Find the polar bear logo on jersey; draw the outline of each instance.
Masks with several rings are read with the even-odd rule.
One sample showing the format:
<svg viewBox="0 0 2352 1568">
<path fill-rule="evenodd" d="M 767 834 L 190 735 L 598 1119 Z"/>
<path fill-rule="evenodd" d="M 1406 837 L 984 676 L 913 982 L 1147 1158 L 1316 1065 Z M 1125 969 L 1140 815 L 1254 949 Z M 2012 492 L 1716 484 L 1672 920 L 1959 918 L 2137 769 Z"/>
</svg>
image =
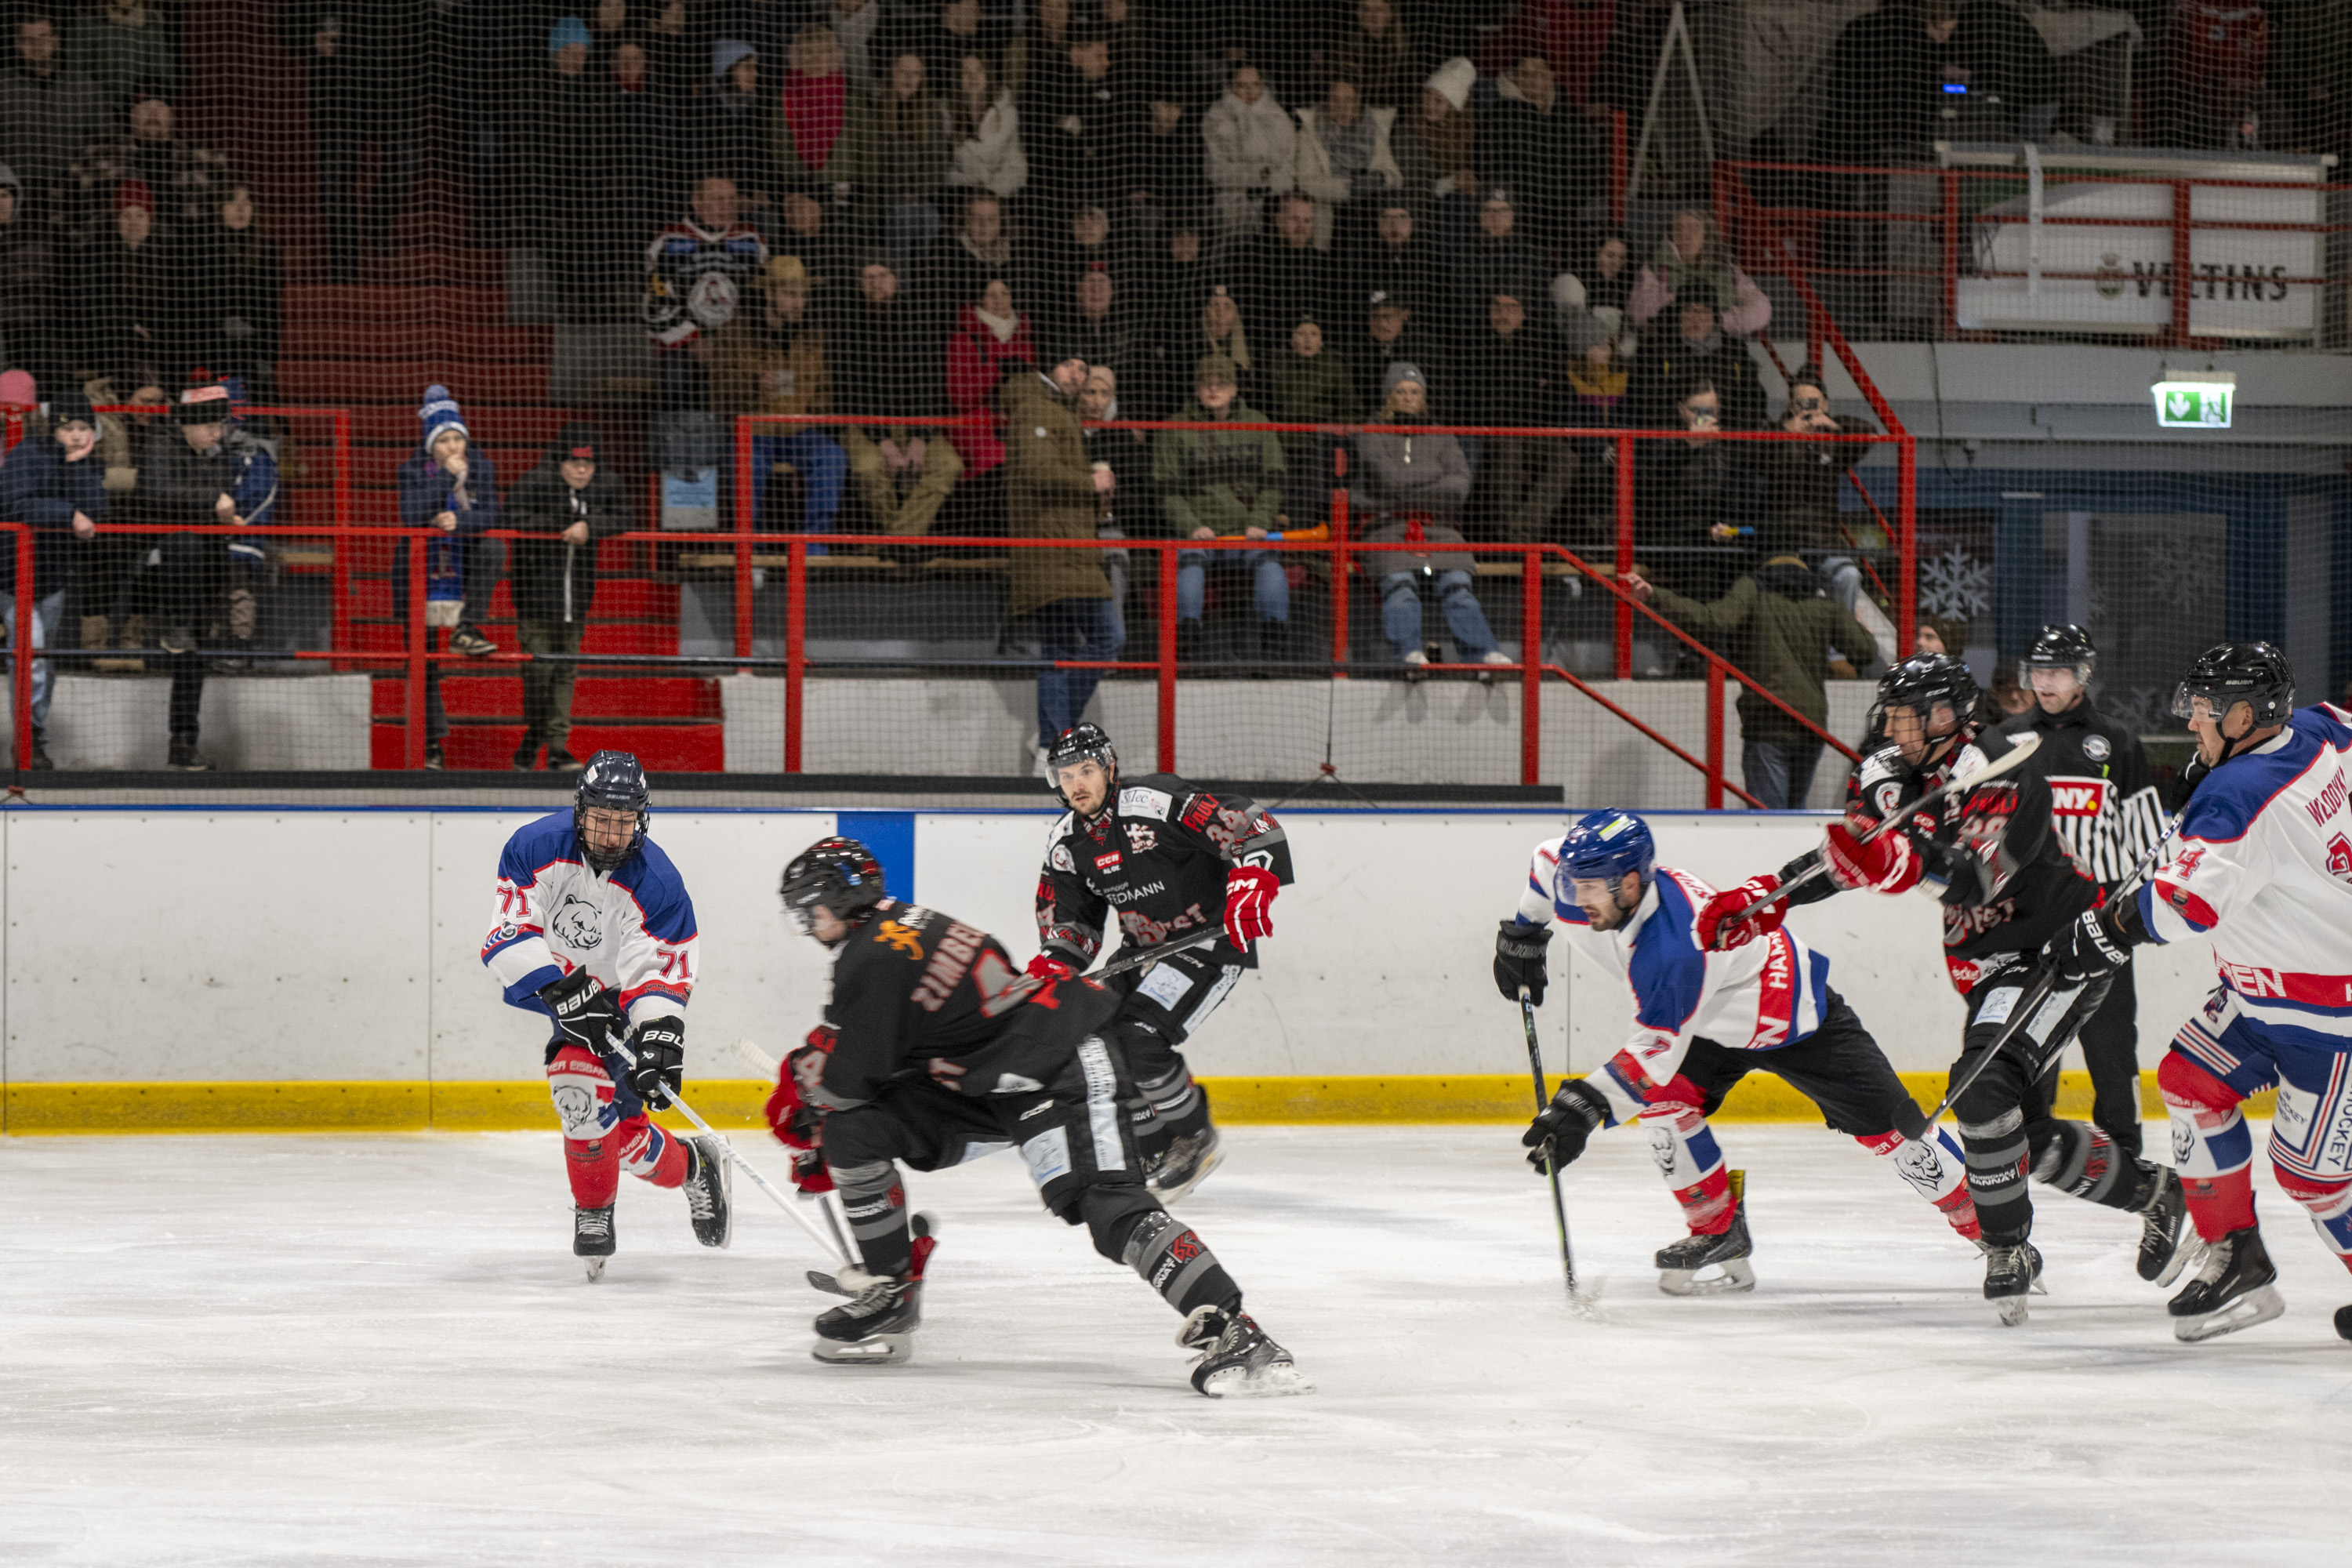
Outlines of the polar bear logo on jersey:
<svg viewBox="0 0 2352 1568">
<path fill-rule="evenodd" d="M 567 894 L 548 927 L 562 942 L 577 951 L 592 951 L 601 943 L 600 912 L 593 903 L 574 894 Z"/>
</svg>

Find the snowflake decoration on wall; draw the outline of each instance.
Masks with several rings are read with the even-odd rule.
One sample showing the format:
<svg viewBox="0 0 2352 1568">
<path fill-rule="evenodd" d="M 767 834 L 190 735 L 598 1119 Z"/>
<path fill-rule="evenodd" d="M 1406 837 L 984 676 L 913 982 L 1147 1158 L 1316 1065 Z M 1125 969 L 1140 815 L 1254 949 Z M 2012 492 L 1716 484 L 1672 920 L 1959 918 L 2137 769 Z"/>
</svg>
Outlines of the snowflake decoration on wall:
<svg viewBox="0 0 2352 1568">
<path fill-rule="evenodd" d="M 1974 561 L 1955 546 L 1920 563 L 1918 608 L 1929 616 L 1973 622 L 1990 608 L 1991 570 L 1989 565 Z"/>
</svg>

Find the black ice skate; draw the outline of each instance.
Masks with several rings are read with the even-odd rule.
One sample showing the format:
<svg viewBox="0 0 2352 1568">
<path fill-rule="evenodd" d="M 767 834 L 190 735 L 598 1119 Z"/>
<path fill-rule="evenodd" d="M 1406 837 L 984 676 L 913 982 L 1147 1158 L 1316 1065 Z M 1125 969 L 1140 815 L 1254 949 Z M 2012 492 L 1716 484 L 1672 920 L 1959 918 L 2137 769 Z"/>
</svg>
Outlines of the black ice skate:
<svg viewBox="0 0 2352 1568">
<path fill-rule="evenodd" d="M 2013 1245 L 1980 1243 L 1986 1260 L 1986 1275 L 1983 1289 L 1984 1297 L 1995 1304 L 2002 1323 L 2012 1327 L 2027 1321 L 2029 1293 L 2037 1286 L 2042 1267 L 2042 1257 L 2030 1242 L 2021 1241 Z"/>
<path fill-rule="evenodd" d="M 2201 1268 L 2192 1281 L 2168 1303 L 2168 1311 L 2175 1320 L 2175 1337 L 2185 1342 L 2198 1342 L 2251 1327 L 2282 1315 L 2284 1303 L 2273 1284 L 2277 1275 L 2256 1226 L 2250 1226 L 2206 1246 Z"/>
<path fill-rule="evenodd" d="M 2143 1226 L 2136 1266 L 2140 1278 L 2164 1287 L 2171 1284 L 2200 1248 L 2193 1228 L 2188 1226 L 2184 1190 L 2176 1171 L 2168 1167 L 2158 1167 L 2158 1185 L 2148 1203 L 2140 1209 Z"/>
<path fill-rule="evenodd" d="M 926 1265 L 936 1241 L 919 1232 L 912 1247 L 912 1262 L 906 1276 L 874 1275 L 854 1263 L 835 1275 L 831 1287 L 851 1300 L 817 1316 L 814 1325 L 818 1337 L 811 1351 L 815 1360 L 835 1364 L 898 1364 L 911 1358 L 911 1334 L 920 1322 L 920 1295 Z"/>
<path fill-rule="evenodd" d="M 1289 1352 L 1269 1338 L 1247 1313 L 1205 1304 L 1193 1310 L 1179 1331 L 1177 1344 L 1200 1354 L 1190 1379 L 1196 1390 L 1210 1397 L 1267 1397 L 1312 1393 L 1315 1387 L 1297 1368 Z"/>
<path fill-rule="evenodd" d="M 1222 1163 L 1221 1138 L 1214 1125 L 1203 1125 L 1198 1132 L 1181 1135 L 1171 1140 L 1164 1154 L 1147 1170 L 1146 1184 L 1165 1206 L 1173 1205 L 1192 1192 Z"/>
<path fill-rule="evenodd" d="M 586 1259 L 586 1279 L 592 1282 L 600 1279 L 607 1259 L 616 1251 L 613 1205 L 609 1204 L 600 1208 L 575 1208 L 574 1256 Z"/>
<path fill-rule="evenodd" d="M 1719 1235 L 1691 1235 L 1657 1251 L 1654 1260 L 1660 1271 L 1659 1287 L 1663 1292 L 1676 1296 L 1701 1296 L 1753 1290 L 1756 1279 L 1748 1260 L 1753 1249 L 1745 1217 L 1744 1199 L 1735 1203 L 1730 1226 Z M 1700 1270 L 1713 1266 L 1721 1271 L 1704 1279 L 1697 1278 Z"/>
<path fill-rule="evenodd" d="M 681 1187 L 688 1207 L 690 1225 L 698 1242 L 707 1247 L 725 1248 L 731 1241 L 732 1205 L 731 1197 L 732 1172 L 730 1156 L 719 1136 L 708 1135 L 688 1140 L 689 1168 Z"/>
</svg>

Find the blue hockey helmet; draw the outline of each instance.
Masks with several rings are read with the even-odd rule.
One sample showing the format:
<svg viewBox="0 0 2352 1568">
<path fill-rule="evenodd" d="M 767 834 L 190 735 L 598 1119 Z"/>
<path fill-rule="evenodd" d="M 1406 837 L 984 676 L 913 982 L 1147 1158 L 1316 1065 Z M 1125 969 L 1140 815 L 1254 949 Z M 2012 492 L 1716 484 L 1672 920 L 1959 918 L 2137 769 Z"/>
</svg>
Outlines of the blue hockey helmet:
<svg viewBox="0 0 2352 1568">
<path fill-rule="evenodd" d="M 1578 820 L 1562 838 L 1558 871 L 1562 878 L 1605 879 L 1614 884 L 1627 873 L 1636 873 L 1646 889 L 1655 864 L 1655 844 L 1647 824 L 1638 816 L 1621 809 L 1610 808 L 1591 812 Z"/>
<path fill-rule="evenodd" d="M 574 827 L 581 849 L 590 868 L 599 873 L 611 873 L 644 845 L 650 816 L 648 782 L 642 765 L 633 753 L 606 748 L 593 754 L 575 784 Z M 636 823 L 627 844 L 618 852 L 602 853 L 591 847 L 586 829 L 586 813 L 593 809 L 633 812 Z"/>
</svg>

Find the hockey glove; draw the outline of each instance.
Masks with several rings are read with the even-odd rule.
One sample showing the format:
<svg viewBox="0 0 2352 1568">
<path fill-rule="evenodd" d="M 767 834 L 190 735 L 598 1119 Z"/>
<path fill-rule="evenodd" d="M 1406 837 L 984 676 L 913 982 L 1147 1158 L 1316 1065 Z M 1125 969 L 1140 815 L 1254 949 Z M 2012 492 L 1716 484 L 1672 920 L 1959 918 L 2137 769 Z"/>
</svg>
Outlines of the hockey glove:
<svg viewBox="0 0 2352 1568">
<path fill-rule="evenodd" d="M 1279 879 L 1273 872 L 1261 867 L 1243 865 L 1230 868 L 1227 882 L 1227 899 L 1223 925 L 1230 943 L 1246 951 L 1254 941 L 1271 935 L 1270 906 L 1279 890 Z"/>
<path fill-rule="evenodd" d="M 566 1037 L 601 1057 L 609 1054 L 625 1030 L 625 1020 L 613 996 L 584 969 L 576 969 L 536 993 L 552 1015 L 557 1029 Z"/>
<path fill-rule="evenodd" d="M 1525 986 L 1534 1005 L 1542 1005 L 1547 982 L 1547 952 L 1552 931 L 1548 925 L 1531 926 L 1515 919 L 1499 923 L 1493 970 L 1498 990 L 1507 1000 L 1517 1002 L 1521 988 Z"/>
<path fill-rule="evenodd" d="M 2103 910 L 2088 910 L 2057 933 L 2043 949 L 2043 960 L 2050 967 L 2057 989 L 2073 989 L 2114 974 L 2128 962 L 2129 940 L 2111 927 Z"/>
<path fill-rule="evenodd" d="M 1528 1163 L 1541 1174 L 1549 1160 L 1554 1170 L 1573 1163 L 1584 1151 L 1591 1133 L 1607 1121 L 1607 1105 L 1601 1096 L 1580 1079 L 1563 1082 L 1550 1103 L 1535 1118 L 1521 1141 L 1529 1149 Z"/>
<path fill-rule="evenodd" d="M 837 1037 L 831 1026 L 821 1025 L 811 1032 L 803 1047 L 791 1053 L 779 1064 L 778 1083 L 762 1108 L 773 1136 L 793 1153 L 793 1180 L 802 1193 L 812 1195 L 833 1190 L 834 1185 L 822 1151 L 826 1111 L 808 1100 L 808 1091 L 820 1081 L 826 1059 Z"/>
<path fill-rule="evenodd" d="M 1826 830 L 1823 855 L 1829 879 L 1843 890 L 1867 889 L 1892 894 L 1906 890 L 1919 881 L 1923 868 L 1906 831 L 1898 828 L 1866 841 L 1856 835 L 1847 822 L 1832 822 Z"/>
<path fill-rule="evenodd" d="M 1695 918 L 1695 931 L 1702 950 L 1727 950 L 1737 948 L 1779 929 L 1786 919 L 1788 900 L 1772 898 L 1781 885 L 1780 877 L 1768 873 L 1752 878 L 1733 889 L 1718 893 L 1698 910 Z"/>
<path fill-rule="evenodd" d="M 682 1088 L 684 1047 L 683 1020 L 674 1016 L 650 1020 L 637 1027 L 634 1042 L 636 1060 L 628 1076 L 631 1086 L 649 1110 L 660 1110 L 670 1104 Z"/>
<path fill-rule="evenodd" d="M 1027 963 L 1026 974 L 1049 984 L 1073 978 L 1076 973 L 1072 966 L 1063 960 L 1049 953 L 1041 952 Z"/>
<path fill-rule="evenodd" d="M 2169 815 L 2177 816 L 2185 809 L 2200 784 L 2210 771 L 2200 753 L 2192 753 L 2189 761 L 2176 774 L 2167 794 L 2165 808 Z"/>
</svg>

